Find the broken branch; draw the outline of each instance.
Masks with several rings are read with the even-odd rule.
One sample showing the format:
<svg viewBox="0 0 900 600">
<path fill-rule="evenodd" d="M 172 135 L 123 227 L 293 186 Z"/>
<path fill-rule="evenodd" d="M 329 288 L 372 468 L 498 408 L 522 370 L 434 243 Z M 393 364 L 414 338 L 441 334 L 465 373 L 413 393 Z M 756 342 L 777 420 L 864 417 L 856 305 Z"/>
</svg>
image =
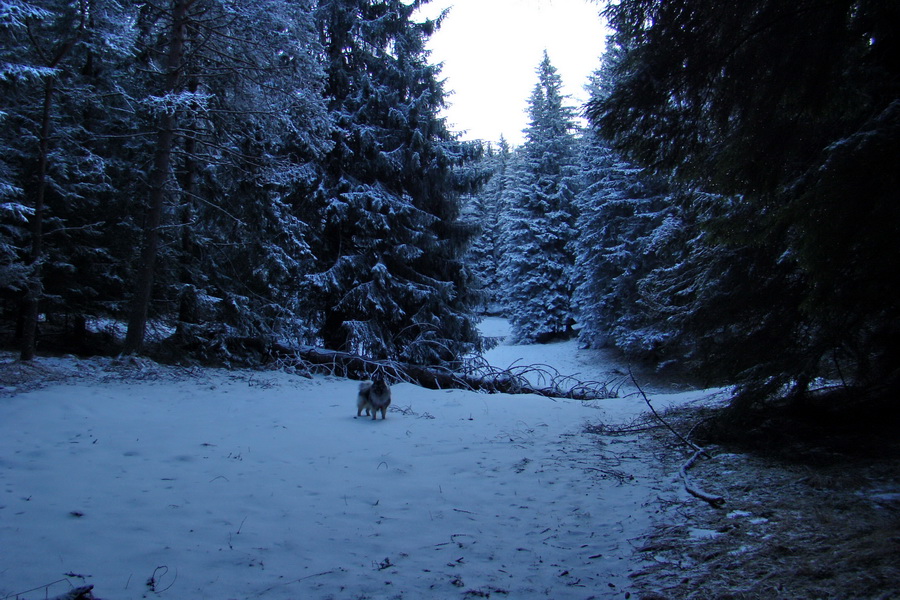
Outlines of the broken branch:
<svg viewBox="0 0 900 600">
<path fill-rule="evenodd" d="M 710 459 L 713 458 L 704 449 L 698 446 L 679 433 L 666 421 L 662 417 L 655 409 L 650 400 L 637 381 L 629 368 L 629 374 L 633 383 L 636 387 L 655 417 L 684 444 L 691 448 L 695 451 L 689 460 L 681 467 L 680 472 L 684 486 L 687 492 L 695 497 L 708 503 L 715 508 L 719 508 L 725 504 L 725 499 L 721 496 L 710 494 L 692 484 L 687 474 L 687 470 L 692 466 L 700 456 Z"/>
<path fill-rule="evenodd" d="M 682 465 L 680 472 L 684 486 L 687 492 L 695 497 L 708 503 L 715 508 L 721 508 L 726 502 L 724 497 L 708 493 L 692 484 L 687 474 L 687 470 L 691 468 L 699 457 L 705 453 L 701 450 L 694 453 L 688 461 Z"/>
<path fill-rule="evenodd" d="M 581 382 L 571 376 L 563 376 L 547 367 L 534 366 L 500 369 L 489 365 L 483 360 L 473 359 L 460 366 L 459 371 L 440 366 L 424 366 L 386 360 L 376 360 L 350 353 L 311 347 L 295 349 L 276 347 L 272 351 L 281 358 L 291 357 L 295 360 L 302 361 L 307 368 L 323 370 L 329 374 L 355 378 L 369 378 L 376 374 L 395 381 L 411 383 L 430 389 L 462 389 L 495 393 L 522 394 L 535 394 L 547 397 L 586 400 L 604 399 L 616 396 L 616 391 L 607 384 L 600 382 Z M 533 385 L 532 380 L 540 381 L 544 386 Z"/>
</svg>

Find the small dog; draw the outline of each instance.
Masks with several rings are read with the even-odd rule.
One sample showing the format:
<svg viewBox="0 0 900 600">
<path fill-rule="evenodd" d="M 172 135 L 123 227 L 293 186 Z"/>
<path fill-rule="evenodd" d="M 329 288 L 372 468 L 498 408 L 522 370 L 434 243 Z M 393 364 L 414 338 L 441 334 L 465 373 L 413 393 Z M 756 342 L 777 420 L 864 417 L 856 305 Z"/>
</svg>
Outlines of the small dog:
<svg viewBox="0 0 900 600">
<path fill-rule="evenodd" d="M 375 377 L 372 381 L 368 381 L 360 383 L 357 404 L 358 411 L 356 416 L 360 417 L 364 408 L 368 417 L 371 414 L 373 420 L 376 420 L 379 409 L 382 415 L 382 419 L 385 420 L 387 410 L 391 403 L 391 394 L 390 389 L 382 377 Z"/>
</svg>

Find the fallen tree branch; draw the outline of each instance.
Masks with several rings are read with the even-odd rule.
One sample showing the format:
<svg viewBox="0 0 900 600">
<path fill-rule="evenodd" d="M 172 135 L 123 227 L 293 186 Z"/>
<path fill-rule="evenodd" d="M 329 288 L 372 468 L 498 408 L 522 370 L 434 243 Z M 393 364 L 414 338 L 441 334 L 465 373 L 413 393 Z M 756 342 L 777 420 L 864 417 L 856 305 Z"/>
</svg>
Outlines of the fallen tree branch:
<svg viewBox="0 0 900 600">
<path fill-rule="evenodd" d="M 683 464 L 680 470 L 680 474 L 686 491 L 693 496 L 708 503 L 715 508 L 721 508 L 726 502 L 724 497 L 709 493 L 693 485 L 687 475 L 687 470 L 691 468 L 699 457 L 704 454 L 703 449 L 694 453 L 688 461 Z"/>
<path fill-rule="evenodd" d="M 430 389 L 462 389 L 495 393 L 520 394 L 534 394 L 547 397 L 586 400 L 606 399 L 616 396 L 617 389 L 604 382 L 581 382 L 573 376 L 563 376 L 551 368 L 544 365 L 531 365 L 501 369 L 490 365 L 482 359 L 476 358 L 460 364 L 457 370 L 439 366 L 424 366 L 388 360 L 375 360 L 351 353 L 312 347 L 290 348 L 276 344 L 271 351 L 272 356 L 283 362 L 300 362 L 302 367 L 333 375 L 361 379 L 379 375 L 393 381 L 412 383 Z"/>
<path fill-rule="evenodd" d="M 662 417 L 655 409 L 650 400 L 637 381 L 630 369 L 629 372 L 632 381 L 655 417 L 684 444 L 694 450 L 694 453 L 687 462 L 683 464 L 680 470 L 680 474 L 686 491 L 693 496 L 706 502 L 715 508 L 719 508 L 725 504 L 725 497 L 710 494 L 692 484 L 687 474 L 687 470 L 691 468 L 699 457 L 703 456 L 708 459 L 712 458 L 710 454 L 679 433 L 666 421 Z"/>
<path fill-rule="evenodd" d="M 622 382 L 581 381 L 574 375 L 563 375 L 549 365 L 511 365 L 505 369 L 492 366 L 481 356 L 471 357 L 449 366 L 425 366 L 390 360 L 376 360 L 352 353 L 325 349 L 312 346 L 290 347 L 260 336 L 222 336 L 215 332 L 205 337 L 195 333 L 182 339 L 173 336 L 172 343 L 184 351 L 219 357 L 228 362 L 249 356 L 258 362 L 274 362 L 307 377 L 312 370 L 333 375 L 357 379 L 364 379 L 379 375 L 391 381 L 412 383 L 430 389 L 462 389 L 492 393 L 533 394 L 549 397 L 583 400 L 593 400 L 617 397 Z"/>
<path fill-rule="evenodd" d="M 680 434 L 666 421 L 662 417 L 654 408 L 650 400 L 637 381 L 629 367 L 629 376 L 655 417 L 684 444 L 696 451 L 701 453 L 707 458 L 711 458 L 711 456 L 698 446 Z"/>
<path fill-rule="evenodd" d="M 95 600 L 92 591 L 94 584 L 85 586 L 74 588 L 65 593 L 49 598 L 49 600 Z M 4 596 L 3 600 L 15 598 L 17 599 L 25 594 L 43 589 L 45 598 L 50 587 L 60 583 L 67 583 L 72 586 L 68 579 L 60 579 L 45 585 L 20 592 Z"/>
</svg>

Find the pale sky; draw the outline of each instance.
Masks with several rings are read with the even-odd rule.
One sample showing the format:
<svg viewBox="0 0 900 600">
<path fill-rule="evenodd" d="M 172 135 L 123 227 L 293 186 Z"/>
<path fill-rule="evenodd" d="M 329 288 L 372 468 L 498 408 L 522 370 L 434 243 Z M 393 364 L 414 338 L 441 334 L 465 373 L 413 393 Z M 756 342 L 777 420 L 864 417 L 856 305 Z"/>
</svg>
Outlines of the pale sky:
<svg viewBox="0 0 900 600">
<path fill-rule="evenodd" d="M 432 0 L 420 11 L 427 17 L 437 16 L 443 8 L 452 7 L 441 28 L 430 40 L 431 61 L 444 63 L 442 74 L 451 105 L 446 113 L 451 129 L 464 132 L 464 139 L 499 140 L 502 133 L 513 146 L 523 142 L 522 130 L 527 126 L 527 101 L 537 81 L 536 70 L 546 49 L 563 82 L 565 93 L 571 96 L 570 104 L 579 107 L 588 99 L 584 88 L 590 75 L 599 65 L 607 32 L 599 15 L 603 3 L 584 0 Z"/>
</svg>

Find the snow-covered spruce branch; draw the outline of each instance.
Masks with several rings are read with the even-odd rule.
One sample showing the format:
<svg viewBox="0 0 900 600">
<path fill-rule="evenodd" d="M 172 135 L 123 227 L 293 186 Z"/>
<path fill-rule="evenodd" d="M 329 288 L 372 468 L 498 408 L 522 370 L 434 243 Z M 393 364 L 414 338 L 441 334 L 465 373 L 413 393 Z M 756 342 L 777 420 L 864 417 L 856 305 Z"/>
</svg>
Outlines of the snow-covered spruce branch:
<svg viewBox="0 0 900 600">
<path fill-rule="evenodd" d="M 504 369 L 491 366 L 481 358 L 467 361 L 455 369 L 437 366 L 426 367 L 397 361 L 375 360 L 351 353 L 308 347 L 297 349 L 276 346 L 273 350 L 275 357 L 283 361 L 295 360 L 308 369 L 351 378 L 363 378 L 380 375 L 391 381 L 412 383 L 430 389 L 462 389 L 492 393 L 533 394 L 549 397 L 583 400 L 605 399 L 615 397 L 617 388 L 603 382 L 582 382 L 571 376 L 563 376 L 553 369 L 544 365 L 514 366 Z"/>
</svg>

